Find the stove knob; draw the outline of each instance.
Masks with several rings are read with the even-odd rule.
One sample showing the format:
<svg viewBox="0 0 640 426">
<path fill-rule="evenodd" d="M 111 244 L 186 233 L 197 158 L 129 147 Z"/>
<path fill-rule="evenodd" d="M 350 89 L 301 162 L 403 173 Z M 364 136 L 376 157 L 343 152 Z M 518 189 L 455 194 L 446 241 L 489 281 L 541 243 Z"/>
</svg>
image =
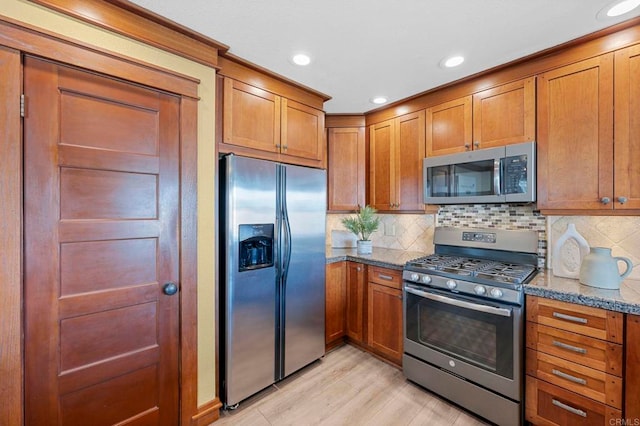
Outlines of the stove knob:
<svg viewBox="0 0 640 426">
<path fill-rule="evenodd" d="M 474 292 L 478 295 L 483 295 L 486 293 L 486 289 L 484 286 L 478 285 L 474 287 Z"/>
<path fill-rule="evenodd" d="M 490 290 L 490 295 L 495 298 L 500 298 L 503 296 L 503 292 L 499 289 L 498 288 L 494 288 Z"/>
<path fill-rule="evenodd" d="M 432 278 L 428 275 L 424 275 L 421 277 L 421 281 L 425 284 L 430 284 L 432 280 Z"/>
<path fill-rule="evenodd" d="M 450 289 L 452 290 L 456 288 L 457 286 L 457 282 L 454 280 L 449 280 L 446 282 L 446 286 Z"/>
<path fill-rule="evenodd" d="M 418 281 L 420 277 L 419 278 L 419 274 L 415 273 L 412 273 L 410 276 L 410 280 L 413 281 Z"/>
</svg>

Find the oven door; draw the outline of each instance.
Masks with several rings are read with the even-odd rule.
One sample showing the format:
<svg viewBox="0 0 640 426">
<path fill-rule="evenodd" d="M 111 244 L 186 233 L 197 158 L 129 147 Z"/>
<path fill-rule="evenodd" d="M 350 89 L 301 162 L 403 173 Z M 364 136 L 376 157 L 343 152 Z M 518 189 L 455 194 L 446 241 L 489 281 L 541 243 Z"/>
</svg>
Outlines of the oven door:
<svg viewBox="0 0 640 426">
<path fill-rule="evenodd" d="M 522 360 L 523 328 L 522 307 L 498 303 L 438 290 L 405 282 L 403 303 L 404 315 L 404 350 L 407 354 L 517 401 L 521 401 L 522 391 L 522 379 L 521 366 Z"/>
</svg>

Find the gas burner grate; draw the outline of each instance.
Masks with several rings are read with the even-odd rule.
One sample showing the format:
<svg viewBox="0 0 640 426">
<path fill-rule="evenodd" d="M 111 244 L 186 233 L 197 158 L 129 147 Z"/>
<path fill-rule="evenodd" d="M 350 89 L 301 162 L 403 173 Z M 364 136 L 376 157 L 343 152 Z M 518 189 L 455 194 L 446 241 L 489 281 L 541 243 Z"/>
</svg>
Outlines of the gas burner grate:
<svg viewBox="0 0 640 426">
<path fill-rule="evenodd" d="M 455 275 L 467 277 L 475 277 L 486 280 L 504 283 L 517 284 L 521 284 L 535 271 L 535 267 L 528 265 L 521 265 L 483 259 L 455 256 L 434 254 L 416 259 L 407 262 L 407 266 L 424 270 L 436 274 L 440 272 Z"/>
</svg>

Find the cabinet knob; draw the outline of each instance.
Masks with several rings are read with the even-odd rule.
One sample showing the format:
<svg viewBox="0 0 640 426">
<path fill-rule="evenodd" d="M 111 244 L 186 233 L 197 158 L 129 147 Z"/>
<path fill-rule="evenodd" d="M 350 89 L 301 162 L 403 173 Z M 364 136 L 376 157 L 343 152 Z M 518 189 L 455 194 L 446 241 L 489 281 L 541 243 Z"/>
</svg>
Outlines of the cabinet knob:
<svg viewBox="0 0 640 426">
<path fill-rule="evenodd" d="M 361 267 L 357 267 L 356 269 L 358 272 L 361 271 Z"/>
<path fill-rule="evenodd" d="M 286 144 L 283 146 L 284 150 L 287 150 L 288 149 L 288 145 Z"/>
<path fill-rule="evenodd" d="M 600 200 L 602 204 L 606 204 L 605 205 L 610 203 L 611 199 L 608 197 L 602 197 L 601 200 Z"/>
<path fill-rule="evenodd" d="M 480 143 L 479 141 L 475 141 L 474 143 L 474 147 L 477 148 L 479 148 L 480 144 Z"/>
<path fill-rule="evenodd" d="M 628 201 L 627 197 L 621 196 L 617 198 L 618 202 L 620 202 L 622 204 L 626 203 Z"/>
<path fill-rule="evenodd" d="M 465 143 L 465 144 L 464 146 L 467 151 L 470 150 L 470 145 L 469 143 Z"/>
</svg>

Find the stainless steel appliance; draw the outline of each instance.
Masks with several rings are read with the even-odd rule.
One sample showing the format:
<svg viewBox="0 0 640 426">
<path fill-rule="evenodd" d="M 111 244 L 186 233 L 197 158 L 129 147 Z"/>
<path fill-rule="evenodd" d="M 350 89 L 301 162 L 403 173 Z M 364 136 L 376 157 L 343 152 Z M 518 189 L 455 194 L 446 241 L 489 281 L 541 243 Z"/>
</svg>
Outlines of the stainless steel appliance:
<svg viewBox="0 0 640 426">
<path fill-rule="evenodd" d="M 221 358 L 220 395 L 225 407 L 230 407 L 319 358 L 324 355 L 326 171 L 230 155 L 221 158 L 220 183 L 220 304 L 219 309 Z"/>
<path fill-rule="evenodd" d="M 448 155 L 425 158 L 423 166 L 424 188 L 424 203 L 431 204 L 493 203 L 508 202 L 532 202 L 536 200 L 535 175 L 536 168 L 535 159 L 535 142 L 528 142 L 501 147 L 483 149 Z"/>
<path fill-rule="evenodd" d="M 523 386 L 524 304 L 523 285 L 531 280 L 537 271 L 537 257 L 538 237 L 535 231 L 518 231 L 438 227 L 434 233 L 435 254 L 407 262 L 403 271 L 404 352 L 403 359 L 403 371 L 407 378 L 499 425 L 516 425 L 523 423 Z"/>
</svg>

